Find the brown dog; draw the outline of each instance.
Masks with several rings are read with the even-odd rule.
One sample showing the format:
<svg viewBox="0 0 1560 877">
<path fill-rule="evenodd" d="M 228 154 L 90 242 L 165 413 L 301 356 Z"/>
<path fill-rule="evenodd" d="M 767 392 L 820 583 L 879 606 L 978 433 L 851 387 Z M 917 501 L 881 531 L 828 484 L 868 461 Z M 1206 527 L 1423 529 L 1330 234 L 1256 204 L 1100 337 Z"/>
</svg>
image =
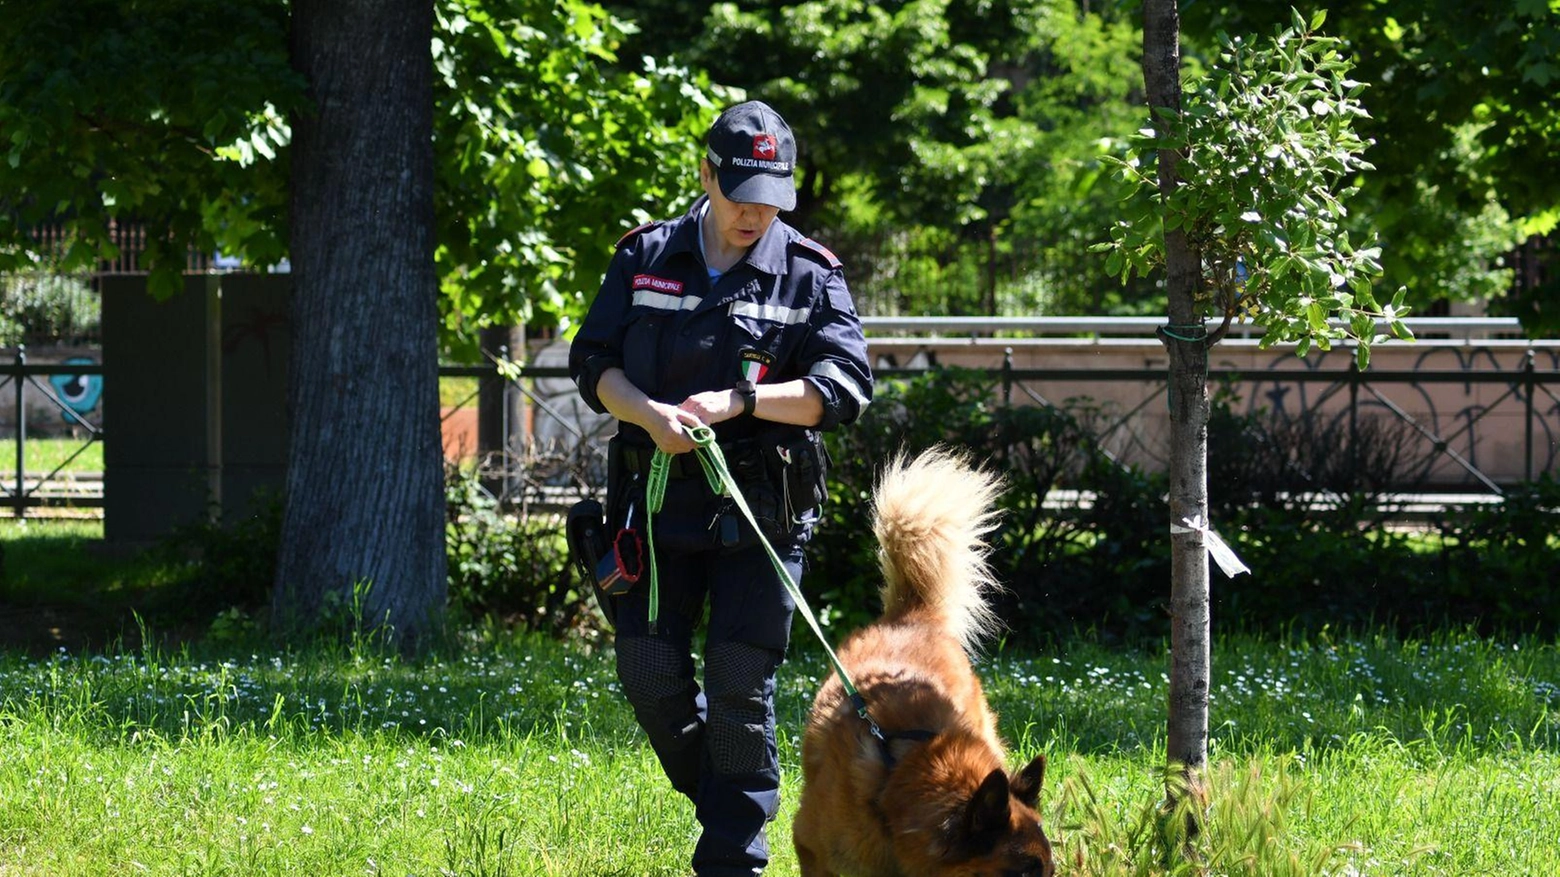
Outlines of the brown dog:
<svg viewBox="0 0 1560 877">
<path fill-rule="evenodd" d="M 885 738 L 874 738 L 869 723 L 858 715 L 837 676 L 831 674 L 816 698 L 803 742 L 803 789 L 792 829 L 802 877 L 977 877 L 1053 877 L 1052 851 L 1035 809 L 1046 763 L 1040 755 L 1011 777 L 1005 770 L 1005 751 L 967 652 L 996 622 L 982 594 L 992 584 L 982 537 L 992 528 L 998 481 L 947 450 L 933 449 L 907 463 L 901 455 L 890 462 L 876 487 L 874 529 L 880 545 L 884 610 L 880 620 L 848 636 L 838 654 Z"/>
</svg>

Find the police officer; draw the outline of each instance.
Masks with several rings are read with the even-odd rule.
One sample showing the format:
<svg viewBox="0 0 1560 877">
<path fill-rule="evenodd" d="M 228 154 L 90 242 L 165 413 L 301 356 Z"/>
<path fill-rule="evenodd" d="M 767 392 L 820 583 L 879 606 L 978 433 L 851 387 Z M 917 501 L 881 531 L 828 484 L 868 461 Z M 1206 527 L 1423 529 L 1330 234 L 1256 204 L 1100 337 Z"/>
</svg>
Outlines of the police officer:
<svg viewBox="0 0 1560 877">
<path fill-rule="evenodd" d="M 618 418 L 619 428 L 609 447 L 608 527 L 618 551 L 633 553 L 645 521 L 644 484 L 655 448 L 674 455 L 662 510 L 652 524 L 660 590 L 658 623 L 651 625 L 645 584 L 612 598 L 619 682 L 673 786 L 692 801 L 702 832 L 692 858 L 699 877 L 759 874 L 769 859 L 764 825 L 778 812 L 779 784 L 774 705 L 776 672 L 787 646 L 794 604 L 750 525 L 706 483 L 686 427 L 710 425 L 736 478 L 792 578 L 800 582 L 805 545 L 822 501 L 824 454 L 816 433 L 853 421 L 871 400 L 872 381 L 863 334 L 837 257 L 777 218 L 795 206 L 795 141 L 788 125 L 770 106 L 753 100 L 727 109 L 710 128 L 699 173 L 704 193 L 682 217 L 641 226 L 625 235 L 570 351 L 570 371 L 587 406 Z M 702 686 L 693 666 L 693 633 L 707 611 Z M 645 559 L 624 557 L 622 563 L 637 568 Z"/>
</svg>

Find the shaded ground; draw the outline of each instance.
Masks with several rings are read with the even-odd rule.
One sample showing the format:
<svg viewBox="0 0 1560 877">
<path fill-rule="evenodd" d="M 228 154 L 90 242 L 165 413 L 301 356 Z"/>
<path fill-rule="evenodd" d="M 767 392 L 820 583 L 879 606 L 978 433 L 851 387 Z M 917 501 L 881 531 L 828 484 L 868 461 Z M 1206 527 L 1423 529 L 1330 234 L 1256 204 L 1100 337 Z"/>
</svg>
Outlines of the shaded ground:
<svg viewBox="0 0 1560 877">
<path fill-rule="evenodd" d="M 161 645 L 177 645 L 200 635 L 209 627 L 211 618 L 225 607 L 224 595 L 190 575 L 193 566 L 169 553 L 142 549 L 106 548 L 100 540 L 56 536 L 45 532 L 0 542 L 0 652 L 42 655 L 64 648 L 73 652 L 140 648 L 147 634 Z"/>
<path fill-rule="evenodd" d="M 105 617 L 99 612 L 78 607 L 44 605 L 44 606 L 7 606 L 0 607 L 0 652 L 39 655 L 64 648 L 72 652 L 100 650 L 115 642 L 125 643 L 125 630 L 121 619 Z M 138 645 L 141 635 L 131 627 Z"/>
<path fill-rule="evenodd" d="M 144 632 L 161 647 L 174 647 L 200 637 L 209 627 L 210 621 L 183 611 L 174 616 L 162 599 L 121 603 L 113 600 L 90 606 L 64 602 L 21 605 L 0 601 L 0 653 L 40 656 L 64 649 L 73 653 L 136 650 L 143 646 L 143 623 L 149 626 Z"/>
</svg>

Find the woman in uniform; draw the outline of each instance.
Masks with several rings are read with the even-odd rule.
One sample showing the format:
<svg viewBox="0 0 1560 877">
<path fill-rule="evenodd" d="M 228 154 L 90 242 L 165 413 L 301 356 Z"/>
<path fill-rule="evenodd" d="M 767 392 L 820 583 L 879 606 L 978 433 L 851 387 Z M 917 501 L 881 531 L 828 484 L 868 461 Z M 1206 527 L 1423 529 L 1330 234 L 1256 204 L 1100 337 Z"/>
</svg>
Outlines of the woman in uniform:
<svg viewBox="0 0 1560 877">
<path fill-rule="evenodd" d="M 705 481 L 688 428 L 710 426 L 762 529 L 796 582 L 801 580 L 804 550 L 823 499 L 824 455 L 818 433 L 854 421 L 872 398 L 872 379 L 862 330 L 837 257 L 778 218 L 795 207 L 795 141 L 787 122 L 763 102 L 751 101 L 726 109 L 709 130 L 699 172 L 704 194 L 684 216 L 635 228 L 618 241 L 616 254 L 570 351 L 570 372 L 589 408 L 615 416 L 619 429 L 610 444 L 606 527 L 619 551 L 633 551 L 645 522 L 644 486 L 656 448 L 673 455 L 663 507 L 653 525 L 660 591 L 659 616 L 652 625 L 646 586 L 640 584 L 609 600 L 604 608 L 614 617 L 618 680 L 674 788 L 692 800 L 702 831 L 692 859 L 699 877 L 760 874 L 769 859 L 764 827 L 779 809 L 779 772 L 775 735 L 775 677 L 787 646 L 794 605 L 751 526 Z M 694 633 L 704 623 L 702 685 L 694 663 Z"/>
</svg>

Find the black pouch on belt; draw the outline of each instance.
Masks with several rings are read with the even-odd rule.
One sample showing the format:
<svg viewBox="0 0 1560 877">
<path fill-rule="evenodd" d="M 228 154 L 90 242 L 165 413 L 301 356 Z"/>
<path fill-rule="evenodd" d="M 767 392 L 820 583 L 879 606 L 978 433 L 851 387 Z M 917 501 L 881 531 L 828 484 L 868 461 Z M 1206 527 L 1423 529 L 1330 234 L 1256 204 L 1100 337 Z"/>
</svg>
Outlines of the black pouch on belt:
<svg viewBox="0 0 1560 877">
<path fill-rule="evenodd" d="M 584 500 L 572 506 L 566 518 L 565 533 L 570 554 L 582 583 L 589 585 L 599 607 L 610 626 L 616 614 L 610 598 L 622 591 L 617 588 L 622 578 L 611 575 L 616 570 L 602 505 L 595 500 Z M 610 570 L 605 564 L 611 564 Z"/>
<path fill-rule="evenodd" d="M 771 478 L 778 487 L 778 492 L 783 504 L 783 517 L 787 527 L 815 521 L 827 497 L 826 477 L 828 464 L 827 452 L 820 434 L 815 431 L 808 430 L 798 435 L 784 436 L 763 443 L 763 455 Z"/>
<path fill-rule="evenodd" d="M 783 542 L 789 537 L 789 528 L 784 515 L 783 500 L 765 462 L 760 445 L 750 440 L 740 440 L 723 449 L 728 467 L 764 537 L 774 544 Z M 757 544 L 750 527 L 732 501 L 726 499 L 718 518 L 718 541 L 723 548 L 737 548 Z"/>
</svg>

